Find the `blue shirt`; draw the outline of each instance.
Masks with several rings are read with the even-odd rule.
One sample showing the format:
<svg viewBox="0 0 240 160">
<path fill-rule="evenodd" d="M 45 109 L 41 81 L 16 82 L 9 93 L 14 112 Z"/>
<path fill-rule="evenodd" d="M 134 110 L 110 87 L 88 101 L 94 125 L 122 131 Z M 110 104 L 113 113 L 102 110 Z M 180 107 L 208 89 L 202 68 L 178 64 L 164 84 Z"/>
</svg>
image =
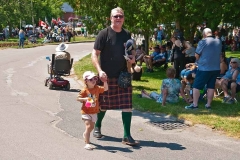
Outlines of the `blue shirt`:
<svg viewBox="0 0 240 160">
<path fill-rule="evenodd" d="M 164 59 L 165 58 L 166 60 L 165 53 L 160 53 L 155 56 L 153 58 L 154 61 L 161 59 Z"/>
<path fill-rule="evenodd" d="M 157 56 L 160 52 L 155 52 L 155 51 L 150 55 L 153 57 Z"/>
<path fill-rule="evenodd" d="M 240 83 L 240 74 L 238 74 L 236 81 L 236 83 Z"/>
<path fill-rule="evenodd" d="M 19 38 L 22 39 L 25 37 L 23 32 L 19 34 Z"/>
<path fill-rule="evenodd" d="M 158 38 L 162 38 L 160 37 L 164 34 L 163 30 L 158 30 L 157 35 Z"/>
<path fill-rule="evenodd" d="M 203 71 L 215 71 L 220 70 L 220 59 L 222 44 L 220 40 L 212 37 L 207 37 L 199 42 L 197 47 L 196 50 L 196 55 L 197 53 L 200 57 L 198 61 L 197 60 L 198 70 Z"/>
</svg>

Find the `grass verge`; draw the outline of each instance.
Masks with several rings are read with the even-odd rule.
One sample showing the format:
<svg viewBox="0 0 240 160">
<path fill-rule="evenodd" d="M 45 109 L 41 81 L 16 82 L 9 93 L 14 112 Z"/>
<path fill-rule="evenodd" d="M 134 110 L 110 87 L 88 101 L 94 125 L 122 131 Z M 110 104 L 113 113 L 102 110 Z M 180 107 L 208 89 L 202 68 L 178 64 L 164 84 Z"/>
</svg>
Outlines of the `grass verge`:
<svg viewBox="0 0 240 160">
<path fill-rule="evenodd" d="M 37 43 L 34 43 L 28 42 L 28 44 L 24 45 L 24 48 L 31 48 L 39 46 L 48 45 L 56 45 L 62 43 L 60 42 L 54 42 L 50 43 L 42 44 L 43 38 L 39 38 L 41 39 L 37 39 Z M 72 37 L 71 42 L 67 42 L 65 43 L 70 43 L 85 42 L 91 42 L 95 40 L 95 38 L 87 37 L 79 36 L 75 36 L 75 38 L 73 38 Z M 20 40 L 17 38 L 11 38 L 9 39 L 7 40 L 9 41 L 0 41 L 0 43 L 6 43 L 17 42 Z M 17 45 L 10 47 L 13 48 L 18 48 L 18 44 L 15 44 Z M 0 49 L 9 48 L 7 47 L 0 47 Z"/>
</svg>

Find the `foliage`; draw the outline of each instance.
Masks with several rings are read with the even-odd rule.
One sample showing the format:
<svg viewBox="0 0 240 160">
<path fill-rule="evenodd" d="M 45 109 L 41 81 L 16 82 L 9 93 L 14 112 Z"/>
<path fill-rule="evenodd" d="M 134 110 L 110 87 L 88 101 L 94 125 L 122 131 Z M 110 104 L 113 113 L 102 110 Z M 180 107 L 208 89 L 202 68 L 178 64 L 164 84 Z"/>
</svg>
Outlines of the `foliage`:
<svg viewBox="0 0 240 160">
<path fill-rule="evenodd" d="M 19 29 L 20 21 L 20 20 L 25 21 L 27 25 L 28 24 L 32 24 L 33 21 L 37 26 L 38 24 L 39 19 L 45 19 L 45 17 L 50 21 L 53 17 L 57 17 L 61 15 L 62 13 L 61 7 L 63 3 L 63 0 L 1 0 L 0 3 L 0 13 L 1 21 L 0 28 L 1 30 L 7 26 L 9 26 L 11 31 L 12 26 L 13 28 L 18 27 Z"/>
<path fill-rule="evenodd" d="M 203 22 L 206 22 L 208 27 L 212 28 L 212 30 L 216 30 L 219 24 L 230 23 L 234 26 L 238 26 L 240 22 L 236 18 L 240 16 L 240 12 L 237 7 L 239 2 L 236 0 L 227 1 L 223 0 L 216 1 L 212 0 L 201 0 L 203 1 L 195 0 L 165 0 L 161 1 L 157 0 L 146 0 L 130 1 L 120 0 L 116 1 L 112 0 L 67 0 L 73 7 L 79 13 L 83 15 L 89 15 L 92 17 L 92 21 L 87 21 L 86 24 L 90 30 L 99 30 L 105 27 L 110 24 L 109 20 L 110 10 L 118 6 L 124 9 L 125 13 L 125 23 L 124 27 L 128 29 L 133 33 L 140 33 L 144 35 L 145 39 L 148 39 L 152 34 L 154 29 L 157 25 L 162 23 L 166 25 L 167 31 L 170 35 L 173 31 L 172 27 L 175 23 L 175 28 L 180 29 L 184 32 L 186 39 L 192 40 L 195 32 L 197 25 L 202 25 Z M 79 5 L 74 5 L 77 3 Z"/>
</svg>

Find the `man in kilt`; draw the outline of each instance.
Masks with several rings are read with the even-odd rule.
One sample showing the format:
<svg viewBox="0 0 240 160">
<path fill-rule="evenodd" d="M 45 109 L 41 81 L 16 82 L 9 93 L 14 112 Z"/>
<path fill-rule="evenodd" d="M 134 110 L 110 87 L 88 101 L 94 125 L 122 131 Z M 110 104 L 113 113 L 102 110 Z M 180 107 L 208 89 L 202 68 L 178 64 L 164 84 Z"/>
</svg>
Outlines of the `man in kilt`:
<svg viewBox="0 0 240 160">
<path fill-rule="evenodd" d="M 94 48 L 92 52 L 92 61 L 94 65 L 98 72 L 100 80 L 103 82 L 108 81 L 109 90 L 105 92 L 99 96 L 100 111 L 98 114 L 98 119 L 95 125 L 94 134 L 93 132 L 94 137 L 100 138 L 104 135 L 101 134 L 101 123 L 105 115 L 106 110 L 122 109 L 122 118 L 124 130 L 124 135 L 122 141 L 123 144 L 130 145 L 136 145 L 140 142 L 135 141 L 132 137 L 130 132 L 132 115 L 132 86 L 126 88 L 122 88 L 118 86 L 118 78 L 121 71 L 127 71 L 127 66 L 131 66 L 135 61 L 135 50 L 130 51 L 133 54 L 128 57 L 131 58 L 126 61 L 124 57 L 125 53 L 125 44 L 131 37 L 130 32 L 122 28 L 124 21 L 124 11 L 118 7 L 111 10 L 110 18 L 111 22 L 110 26 L 100 31 L 95 41 Z M 100 61 L 99 63 L 98 57 L 100 57 Z"/>
</svg>

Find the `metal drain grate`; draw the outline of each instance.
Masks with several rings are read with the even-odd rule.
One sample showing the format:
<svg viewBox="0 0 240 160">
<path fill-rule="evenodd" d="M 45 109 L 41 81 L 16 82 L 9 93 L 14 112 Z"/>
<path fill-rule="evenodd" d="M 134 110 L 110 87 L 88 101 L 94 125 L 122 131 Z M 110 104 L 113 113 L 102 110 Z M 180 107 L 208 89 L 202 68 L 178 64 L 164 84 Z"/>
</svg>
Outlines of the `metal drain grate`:
<svg viewBox="0 0 240 160">
<path fill-rule="evenodd" d="M 189 127 L 188 126 L 188 125 L 178 121 L 164 121 L 160 122 L 149 122 L 150 124 L 161 128 L 165 130 L 182 129 L 181 128 Z"/>
</svg>

